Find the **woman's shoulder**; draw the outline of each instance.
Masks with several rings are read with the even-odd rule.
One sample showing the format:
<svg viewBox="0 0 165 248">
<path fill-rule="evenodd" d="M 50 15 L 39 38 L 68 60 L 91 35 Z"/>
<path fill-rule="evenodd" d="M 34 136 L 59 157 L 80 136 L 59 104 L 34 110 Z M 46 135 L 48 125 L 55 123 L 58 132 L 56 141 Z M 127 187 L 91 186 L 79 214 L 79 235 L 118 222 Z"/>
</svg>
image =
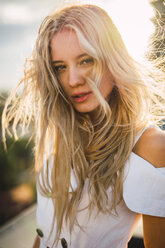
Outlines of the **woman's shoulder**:
<svg viewBox="0 0 165 248">
<path fill-rule="evenodd" d="M 128 208 L 133 211 L 142 214 L 163 217 L 165 217 L 165 191 L 163 190 L 165 187 L 165 133 L 157 128 L 147 128 L 140 137 L 137 142 L 130 157 L 127 162 L 125 166 L 124 178 L 123 185 L 123 198 Z"/>
<path fill-rule="evenodd" d="M 138 141 L 135 145 L 133 149 L 133 152 L 147 161 L 157 168 L 161 167 L 165 167 L 165 131 L 163 131 L 158 128 L 154 127 L 150 127 L 142 134 Z"/>
</svg>

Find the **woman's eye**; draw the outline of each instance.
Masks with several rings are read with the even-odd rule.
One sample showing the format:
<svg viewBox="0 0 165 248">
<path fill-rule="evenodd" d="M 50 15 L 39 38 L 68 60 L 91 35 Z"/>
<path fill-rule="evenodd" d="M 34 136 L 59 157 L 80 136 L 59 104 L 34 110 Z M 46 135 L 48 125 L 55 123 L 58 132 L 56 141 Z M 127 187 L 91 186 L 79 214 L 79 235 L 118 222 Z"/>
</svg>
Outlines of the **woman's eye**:
<svg viewBox="0 0 165 248">
<path fill-rule="evenodd" d="M 94 63 L 94 59 L 92 58 L 88 58 L 87 59 L 83 59 L 81 62 L 80 60 L 80 64 L 84 65 L 89 64 L 93 64 Z"/>
<path fill-rule="evenodd" d="M 55 66 L 55 71 L 58 73 L 63 72 L 66 68 L 66 66 L 64 65 L 57 65 L 59 66 Z"/>
</svg>

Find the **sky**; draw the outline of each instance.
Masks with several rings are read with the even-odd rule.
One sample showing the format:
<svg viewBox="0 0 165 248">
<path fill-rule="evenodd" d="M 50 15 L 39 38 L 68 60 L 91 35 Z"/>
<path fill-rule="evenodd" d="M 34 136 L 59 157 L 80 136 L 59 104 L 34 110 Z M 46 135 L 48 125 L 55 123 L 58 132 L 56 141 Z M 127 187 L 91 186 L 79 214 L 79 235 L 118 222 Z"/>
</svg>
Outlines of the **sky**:
<svg viewBox="0 0 165 248">
<path fill-rule="evenodd" d="M 69 0 L 27 0 L 0 0 L 0 91 L 9 91 L 16 86 L 23 75 L 23 69 L 25 58 L 30 56 L 36 40 L 39 26 L 44 17 L 58 5 L 61 6 L 65 2 L 69 2 Z M 154 27 L 150 19 L 155 14 L 148 0 L 87 0 L 81 0 L 81 2 L 95 4 L 105 9 L 110 15 L 120 32 L 128 50 L 133 57 L 137 60 L 141 60 L 146 50 L 149 37 L 154 31 Z M 79 0 L 75 2 L 80 2 Z"/>
</svg>

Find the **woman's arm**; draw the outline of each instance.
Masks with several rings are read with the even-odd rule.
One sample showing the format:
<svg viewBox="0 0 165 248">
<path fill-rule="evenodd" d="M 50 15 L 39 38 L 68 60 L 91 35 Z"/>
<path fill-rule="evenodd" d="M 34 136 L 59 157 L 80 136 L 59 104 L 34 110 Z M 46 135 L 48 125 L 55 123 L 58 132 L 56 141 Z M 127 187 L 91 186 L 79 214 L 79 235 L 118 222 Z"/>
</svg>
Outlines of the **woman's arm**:
<svg viewBox="0 0 165 248">
<path fill-rule="evenodd" d="M 40 244 L 40 237 L 39 239 L 38 234 L 36 237 L 32 248 L 39 248 Z"/>
<path fill-rule="evenodd" d="M 143 232 L 145 248 L 165 248 L 165 218 L 161 217 L 156 217 L 147 215 L 143 215 Z"/>
<path fill-rule="evenodd" d="M 134 152 L 149 162 L 156 168 L 165 167 L 165 132 L 158 129 L 152 128 L 150 128 L 146 130 L 146 131 L 141 137 L 139 141 L 137 143 L 133 150 Z M 160 217 L 145 215 L 143 215 L 143 236 L 144 240 L 145 248 L 165 248 L 165 217 Z M 165 189 L 162 188 L 162 190 L 165 190 Z"/>
</svg>

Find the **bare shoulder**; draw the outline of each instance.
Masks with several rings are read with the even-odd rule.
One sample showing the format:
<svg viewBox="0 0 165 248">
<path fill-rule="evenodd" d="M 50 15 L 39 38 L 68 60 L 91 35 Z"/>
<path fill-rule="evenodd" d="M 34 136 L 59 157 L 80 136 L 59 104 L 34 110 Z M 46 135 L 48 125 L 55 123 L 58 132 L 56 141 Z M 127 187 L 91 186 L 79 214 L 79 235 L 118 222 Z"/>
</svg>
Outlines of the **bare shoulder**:
<svg viewBox="0 0 165 248">
<path fill-rule="evenodd" d="M 151 163 L 153 166 L 158 167 L 165 167 L 165 131 L 163 131 L 157 128 L 151 127 L 153 128 L 149 128 L 145 131 L 136 144 L 133 150 L 134 153 Z"/>
</svg>

